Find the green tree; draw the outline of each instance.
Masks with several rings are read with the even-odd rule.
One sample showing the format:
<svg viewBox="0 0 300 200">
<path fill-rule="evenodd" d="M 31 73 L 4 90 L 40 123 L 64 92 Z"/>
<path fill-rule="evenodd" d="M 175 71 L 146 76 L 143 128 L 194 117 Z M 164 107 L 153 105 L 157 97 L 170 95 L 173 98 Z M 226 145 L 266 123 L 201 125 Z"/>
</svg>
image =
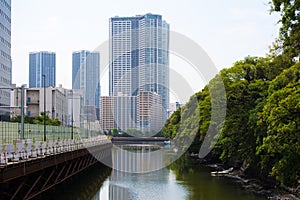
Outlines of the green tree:
<svg viewBox="0 0 300 200">
<path fill-rule="evenodd" d="M 119 129 L 115 128 L 112 130 L 112 135 L 113 137 L 117 137 L 118 135 L 118 130 Z"/>
<path fill-rule="evenodd" d="M 268 89 L 268 73 L 270 66 L 270 59 L 252 57 L 235 63 L 235 65 L 231 68 L 222 70 L 220 74 L 223 80 L 226 89 L 227 105 L 226 119 L 224 122 L 224 126 L 221 132 L 220 137 L 215 150 L 219 155 L 221 159 L 227 162 L 245 161 L 255 167 L 257 160 L 255 153 L 257 139 L 255 133 L 258 132 L 256 128 L 256 115 L 257 105 L 261 102 L 263 102 L 266 95 L 265 91 Z"/>
<path fill-rule="evenodd" d="M 189 102 L 170 117 L 163 128 L 163 132 L 165 136 L 177 139 L 179 145 L 185 145 L 187 139 L 195 136 L 195 140 L 189 150 L 195 152 L 199 151 L 199 147 L 207 135 L 208 127 L 212 125 L 216 132 L 219 130 L 220 121 L 214 121 L 211 118 L 211 105 L 213 101 L 220 101 L 220 99 L 211 98 L 211 88 L 217 88 L 216 84 L 218 75 L 223 79 L 226 91 L 227 109 L 227 115 L 220 133 L 218 141 L 213 151 L 215 157 L 221 158 L 224 162 L 230 164 L 243 163 L 247 164 L 249 170 L 257 175 L 264 177 L 270 175 L 282 183 L 288 185 L 295 185 L 300 178 L 299 172 L 300 166 L 300 143 L 299 145 L 300 135 L 299 125 L 300 121 L 300 105 L 299 101 L 300 97 L 300 85 L 299 81 L 300 73 L 300 65 L 299 63 L 292 67 L 282 66 L 283 62 L 277 59 L 271 58 L 258 58 L 252 57 L 235 63 L 234 66 L 228 69 L 224 69 L 201 91 L 192 96 Z"/>
<path fill-rule="evenodd" d="M 53 119 L 49 118 L 49 117 L 47 114 L 45 117 L 44 112 L 42 112 L 41 115 L 37 116 L 34 120 L 34 122 L 33 120 L 34 124 L 39 124 L 43 125 L 46 117 L 46 125 L 59 126 L 61 125 L 61 121 L 58 119 L 57 118 Z"/>
<path fill-rule="evenodd" d="M 33 124 L 34 122 L 34 118 L 32 117 L 24 116 L 24 123 L 29 124 Z M 12 122 L 21 123 L 21 116 L 17 116 L 13 118 L 10 120 Z"/>
<path fill-rule="evenodd" d="M 300 132 L 299 128 L 300 118 L 300 81 L 300 63 L 296 63 L 300 54 L 300 0 L 271 0 L 272 11 L 281 13 L 281 22 L 280 34 L 271 51 L 271 56 L 264 58 L 251 57 L 235 63 L 233 67 L 223 70 L 201 91 L 192 96 L 189 102 L 170 117 L 166 122 L 162 131 L 166 137 L 177 138 L 180 145 L 185 145 L 185 140 L 196 136 L 193 145 L 200 145 L 207 134 L 208 127 L 213 127 L 214 131 L 220 131 L 220 120 L 211 118 L 212 103 L 217 103 L 223 99 L 214 98 L 211 88 L 217 88 L 218 77 L 222 78 L 226 89 L 227 115 L 217 143 L 213 151 L 215 156 L 220 158 L 226 163 L 246 162 L 251 170 L 262 176 L 272 176 L 285 185 L 298 185 L 300 178 Z M 190 148 L 191 151 L 197 151 L 197 148 Z"/>
<path fill-rule="evenodd" d="M 278 180 L 287 185 L 296 185 L 298 180 L 300 179 L 300 125 L 300 100 L 300 63 L 299 63 L 289 69 L 285 70 L 275 79 L 272 82 L 269 89 L 269 95 L 266 103 L 260 115 L 261 119 L 260 124 L 267 124 L 267 135 L 263 138 L 263 142 L 257 149 L 257 154 L 261 156 L 261 163 L 262 169 L 266 170 L 270 175 L 275 176 Z"/>
<path fill-rule="evenodd" d="M 300 18 L 299 11 L 300 13 L 300 4 L 298 0 L 272 0 L 272 12 L 280 12 L 281 16 L 280 21 L 281 25 L 279 38 L 277 40 L 274 44 L 273 51 L 276 55 L 282 54 L 282 58 L 286 60 L 292 60 L 296 57 L 300 58 L 299 57 L 300 53 L 300 26 L 299 22 Z"/>
</svg>

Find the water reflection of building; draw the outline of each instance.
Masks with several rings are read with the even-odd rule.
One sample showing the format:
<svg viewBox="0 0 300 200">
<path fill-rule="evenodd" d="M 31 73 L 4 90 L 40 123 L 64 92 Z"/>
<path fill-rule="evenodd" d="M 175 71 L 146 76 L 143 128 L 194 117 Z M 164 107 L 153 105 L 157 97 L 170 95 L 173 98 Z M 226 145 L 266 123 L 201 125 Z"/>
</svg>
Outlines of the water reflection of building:
<svg viewBox="0 0 300 200">
<path fill-rule="evenodd" d="M 163 151 L 152 148 L 159 148 L 152 146 L 137 147 L 129 146 L 124 148 L 115 148 L 113 151 L 113 170 L 109 180 L 109 200 L 118 200 L 137 199 L 141 199 L 141 197 L 135 189 L 133 182 L 141 182 L 147 180 L 157 180 L 156 177 L 164 177 L 166 172 L 169 172 L 164 168 L 163 157 Z M 163 182 L 168 180 L 159 178 L 159 180 Z M 152 177 L 153 175 L 153 179 L 148 177 Z"/>
<path fill-rule="evenodd" d="M 109 187 L 109 200 L 126 200 L 130 199 L 129 196 L 130 198 L 129 192 L 127 188 L 115 185 L 110 184 Z"/>
<path fill-rule="evenodd" d="M 134 147 L 130 146 L 119 148 L 114 148 L 113 151 L 113 166 L 115 170 L 116 168 L 116 174 L 117 176 L 119 172 L 140 173 L 151 172 L 157 170 L 158 170 L 164 167 L 163 156 L 163 152 L 157 147 L 149 145 L 150 146 L 141 146 L 143 147 L 136 146 Z"/>
</svg>

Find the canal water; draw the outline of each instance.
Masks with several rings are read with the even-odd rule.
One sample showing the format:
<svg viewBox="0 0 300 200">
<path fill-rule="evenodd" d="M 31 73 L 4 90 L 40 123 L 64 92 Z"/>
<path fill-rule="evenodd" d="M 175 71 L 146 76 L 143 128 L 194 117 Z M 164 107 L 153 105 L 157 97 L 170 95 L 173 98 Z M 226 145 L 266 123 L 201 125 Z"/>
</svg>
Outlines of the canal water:
<svg viewBox="0 0 300 200">
<path fill-rule="evenodd" d="M 146 155 L 146 158 L 140 155 L 135 158 L 131 155 L 130 159 L 138 163 L 135 167 L 135 170 L 140 170 L 146 165 L 145 172 L 141 173 L 136 173 L 124 172 L 133 167 L 132 161 L 128 169 L 128 164 L 124 164 L 124 152 L 120 155 L 118 150 L 113 149 L 113 161 L 116 166 L 116 160 L 120 161 L 121 157 L 123 165 L 122 171 L 109 168 L 103 165 L 98 164 L 84 171 L 77 176 L 53 189 L 41 195 L 36 199 L 47 199 L 94 200 L 185 200 L 261 200 L 266 198 L 259 197 L 249 193 L 242 189 L 239 184 L 233 180 L 223 177 L 212 177 L 210 174 L 211 169 L 207 167 L 199 165 L 199 163 L 187 156 L 183 156 L 171 165 L 162 169 L 156 170 L 151 172 L 149 168 L 149 162 L 151 162 L 147 156 L 147 151 L 144 148 L 130 151 L 143 151 L 142 155 Z M 151 165 L 154 168 L 158 165 Z"/>
</svg>

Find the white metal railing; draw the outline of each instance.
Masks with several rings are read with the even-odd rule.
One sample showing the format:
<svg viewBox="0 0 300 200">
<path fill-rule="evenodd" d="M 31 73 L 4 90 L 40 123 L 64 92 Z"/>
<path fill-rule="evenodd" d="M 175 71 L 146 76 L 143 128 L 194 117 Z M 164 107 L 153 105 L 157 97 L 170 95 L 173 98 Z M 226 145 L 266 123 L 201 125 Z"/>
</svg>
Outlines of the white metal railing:
<svg viewBox="0 0 300 200">
<path fill-rule="evenodd" d="M 0 166 L 11 164 L 37 158 L 68 152 L 77 150 L 91 147 L 112 142 L 105 136 L 101 135 L 96 137 L 86 138 L 77 141 L 69 139 L 43 142 L 44 141 L 37 141 L 33 142 L 33 141 L 29 139 L 16 141 L 15 144 L 0 144 Z"/>
</svg>

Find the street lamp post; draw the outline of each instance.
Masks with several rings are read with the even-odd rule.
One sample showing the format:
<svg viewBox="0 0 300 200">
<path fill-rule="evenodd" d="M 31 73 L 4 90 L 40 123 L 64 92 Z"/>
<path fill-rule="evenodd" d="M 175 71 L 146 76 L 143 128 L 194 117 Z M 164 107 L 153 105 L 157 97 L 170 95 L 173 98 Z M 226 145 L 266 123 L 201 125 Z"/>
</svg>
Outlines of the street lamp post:
<svg viewBox="0 0 300 200">
<path fill-rule="evenodd" d="M 72 97 L 71 102 L 71 138 L 73 141 L 74 136 L 73 127 L 74 118 L 73 120 L 73 90 L 70 91 L 72 96 L 71 99 Z"/>
<path fill-rule="evenodd" d="M 24 140 L 25 139 L 24 132 L 24 102 L 25 98 L 24 100 L 25 92 L 24 85 L 22 85 L 21 88 L 21 136 L 22 138 L 20 139 Z M 18 94 L 18 91 L 17 92 Z"/>
<path fill-rule="evenodd" d="M 44 141 L 46 141 L 46 83 L 45 85 L 46 81 L 45 82 L 46 77 L 45 74 L 42 75 L 43 79 L 44 94 Z"/>
</svg>

